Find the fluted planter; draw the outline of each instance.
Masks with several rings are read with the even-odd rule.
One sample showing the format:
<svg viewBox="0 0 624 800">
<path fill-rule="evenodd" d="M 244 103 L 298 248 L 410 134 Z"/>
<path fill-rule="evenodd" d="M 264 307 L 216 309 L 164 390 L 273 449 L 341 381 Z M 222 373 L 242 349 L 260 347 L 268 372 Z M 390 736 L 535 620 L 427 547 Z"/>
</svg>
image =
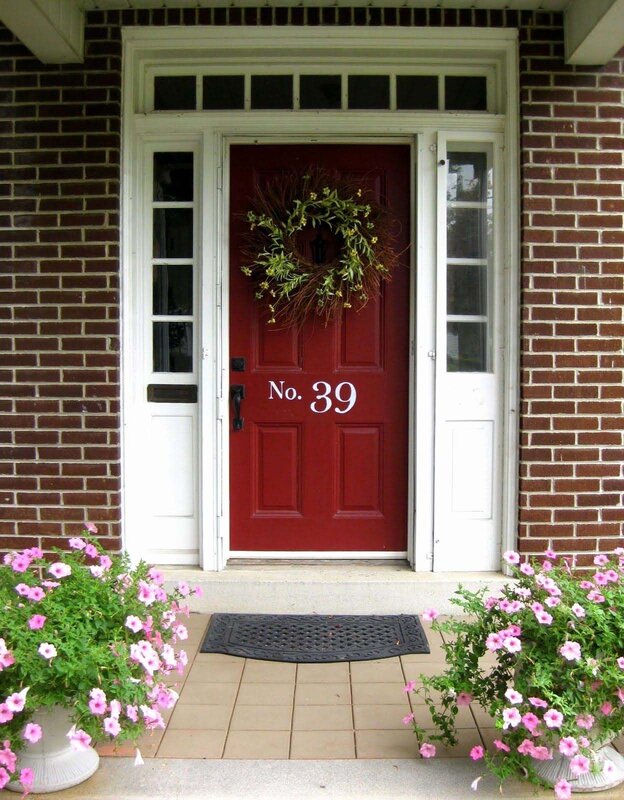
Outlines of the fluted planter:
<svg viewBox="0 0 624 800">
<path fill-rule="evenodd" d="M 600 771 L 588 773 L 577 777 L 570 770 L 570 759 L 557 751 L 553 751 L 553 759 L 534 762 L 535 772 L 547 783 L 553 787 L 562 777 L 570 783 L 572 792 L 597 792 L 611 789 L 624 781 L 624 758 L 611 745 L 606 745 L 596 750 L 592 757 L 592 761 L 600 767 Z"/>
<path fill-rule="evenodd" d="M 36 744 L 26 744 L 18 755 L 18 771 L 25 768 L 31 768 L 35 777 L 31 792 L 42 793 L 59 791 L 76 785 L 86 780 L 98 769 L 99 757 L 96 751 L 91 747 L 85 750 L 77 751 L 71 747 L 67 735 L 73 724 L 67 710 L 58 706 L 38 710 L 34 713 L 31 721 L 41 725 L 43 737 Z M 24 787 L 17 781 L 13 781 L 5 787 L 14 792 L 22 792 Z"/>
</svg>

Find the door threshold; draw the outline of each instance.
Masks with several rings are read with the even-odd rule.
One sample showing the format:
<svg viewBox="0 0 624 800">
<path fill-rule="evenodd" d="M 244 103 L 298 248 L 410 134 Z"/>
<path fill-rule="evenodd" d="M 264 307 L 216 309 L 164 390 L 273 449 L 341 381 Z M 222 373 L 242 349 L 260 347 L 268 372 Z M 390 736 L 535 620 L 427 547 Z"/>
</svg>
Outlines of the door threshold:
<svg viewBox="0 0 624 800">
<path fill-rule="evenodd" d="M 268 558 L 229 558 L 226 563 L 226 569 L 250 567 L 265 567 L 273 569 L 277 567 L 290 566 L 296 567 L 300 566 L 346 567 L 386 567 L 411 569 L 407 559 L 373 559 L 369 558 L 361 559 L 348 559 L 344 558 L 334 559 L 320 558 L 316 559 L 308 558 L 297 559 L 293 558 L 280 559 Z"/>
</svg>

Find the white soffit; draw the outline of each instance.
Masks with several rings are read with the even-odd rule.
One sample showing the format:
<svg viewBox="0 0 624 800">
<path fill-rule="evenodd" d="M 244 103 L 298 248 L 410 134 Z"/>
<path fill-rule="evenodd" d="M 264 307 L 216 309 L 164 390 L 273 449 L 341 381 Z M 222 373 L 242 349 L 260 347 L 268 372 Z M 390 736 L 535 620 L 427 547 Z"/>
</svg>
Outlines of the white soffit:
<svg viewBox="0 0 624 800">
<path fill-rule="evenodd" d="M 571 0 L 566 9 L 564 20 L 566 61 L 571 64 L 594 65 L 606 63 L 618 52 L 624 43 L 624 0 Z"/>
<path fill-rule="evenodd" d="M 81 4 L 73 0 L 0 0 L 0 19 L 28 48 L 42 63 L 74 63 L 83 61 L 84 39 L 84 12 Z"/>
</svg>

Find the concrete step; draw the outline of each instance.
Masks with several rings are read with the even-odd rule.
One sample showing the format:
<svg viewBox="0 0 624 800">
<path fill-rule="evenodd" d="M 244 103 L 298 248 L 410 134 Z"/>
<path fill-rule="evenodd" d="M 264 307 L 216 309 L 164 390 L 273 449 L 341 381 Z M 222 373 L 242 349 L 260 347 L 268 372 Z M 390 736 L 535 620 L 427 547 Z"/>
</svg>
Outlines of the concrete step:
<svg viewBox="0 0 624 800">
<path fill-rule="evenodd" d="M 485 587 L 494 592 L 510 579 L 500 573 L 486 572 L 446 573 L 414 572 L 407 565 L 388 565 L 328 564 L 251 565 L 229 566 L 221 572 L 206 572 L 199 569 L 164 567 L 168 585 L 180 580 L 202 587 L 203 597 L 191 599 L 192 610 L 205 613 L 221 612 L 240 613 L 398 614 L 422 612 L 425 608 L 433 607 L 443 614 L 458 612 L 449 600 L 460 583 L 472 591 Z"/>
</svg>

